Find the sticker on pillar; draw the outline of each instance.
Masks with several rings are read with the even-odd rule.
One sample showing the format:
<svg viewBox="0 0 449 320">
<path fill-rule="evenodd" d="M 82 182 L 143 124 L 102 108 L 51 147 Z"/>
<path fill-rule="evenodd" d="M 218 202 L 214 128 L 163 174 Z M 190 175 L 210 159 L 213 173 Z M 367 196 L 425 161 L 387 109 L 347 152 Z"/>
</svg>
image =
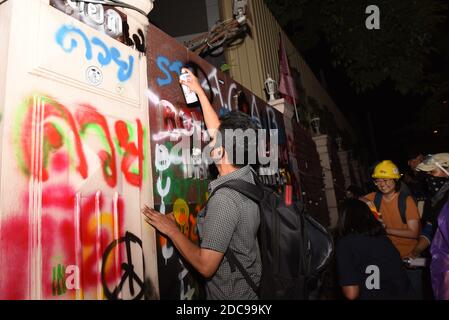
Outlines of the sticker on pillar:
<svg viewBox="0 0 449 320">
<path fill-rule="evenodd" d="M 86 78 L 88 83 L 93 86 L 99 86 L 103 81 L 103 76 L 102 72 L 99 68 L 94 66 L 91 66 L 87 69 L 86 74 Z"/>
</svg>

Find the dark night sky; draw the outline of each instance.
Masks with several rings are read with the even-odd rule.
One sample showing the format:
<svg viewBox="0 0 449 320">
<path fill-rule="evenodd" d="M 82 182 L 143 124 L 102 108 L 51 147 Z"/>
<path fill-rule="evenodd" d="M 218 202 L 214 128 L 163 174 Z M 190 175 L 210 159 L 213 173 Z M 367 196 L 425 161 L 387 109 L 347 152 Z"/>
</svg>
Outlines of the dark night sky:
<svg viewBox="0 0 449 320">
<path fill-rule="evenodd" d="M 424 101 L 423 97 L 405 97 L 394 91 L 393 83 L 385 83 L 380 87 L 374 91 L 362 94 L 357 94 L 351 86 L 349 81 L 341 68 L 335 69 L 331 64 L 331 59 L 324 44 L 320 46 L 304 55 L 307 62 L 318 76 L 321 68 L 325 75 L 328 91 L 338 106 L 361 134 L 365 143 L 369 143 L 372 150 L 374 152 L 371 142 L 368 119 L 371 118 L 378 156 L 381 158 L 389 158 L 400 157 L 396 143 L 389 137 L 392 132 L 405 125 L 411 121 L 413 116 Z M 374 154 L 372 160 L 376 160 Z"/>
<path fill-rule="evenodd" d="M 410 145 L 415 145 L 425 153 L 449 152 L 449 148 L 443 137 L 439 137 L 428 131 L 424 134 L 414 122 L 417 118 L 419 111 L 423 106 L 427 96 L 416 95 L 411 94 L 404 96 L 394 90 L 394 84 L 386 81 L 377 89 L 360 95 L 351 87 L 348 79 L 342 69 L 334 68 L 331 63 L 330 51 L 324 42 L 314 49 L 302 55 L 318 77 L 322 68 L 324 72 L 328 91 L 334 100 L 349 120 L 361 133 L 363 141 L 367 144 L 370 151 L 368 159 L 373 161 L 384 159 L 392 159 L 402 166 L 406 165 L 406 155 Z M 373 145 L 369 130 L 369 117 L 372 123 L 375 147 Z M 377 150 L 377 159 L 373 150 Z M 447 24 L 446 29 L 449 33 L 449 28 Z M 434 64 L 439 63 L 435 59 Z"/>
</svg>

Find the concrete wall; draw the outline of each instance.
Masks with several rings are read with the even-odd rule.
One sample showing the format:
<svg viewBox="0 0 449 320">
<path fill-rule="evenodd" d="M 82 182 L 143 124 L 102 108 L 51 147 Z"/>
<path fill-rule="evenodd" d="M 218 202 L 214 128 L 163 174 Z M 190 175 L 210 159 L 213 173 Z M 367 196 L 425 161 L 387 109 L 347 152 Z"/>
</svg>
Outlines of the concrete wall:
<svg viewBox="0 0 449 320">
<path fill-rule="evenodd" d="M 7 2 L 0 6 L 0 39 L 2 39 L 2 44 L 0 47 L 0 58 L 2 62 L 0 65 L 0 99 L 5 96 L 6 86 L 6 74 L 8 66 L 10 33 L 10 16 L 9 14 L 10 10 L 11 2 Z M 2 136 L 3 132 L 4 120 L 3 122 L 4 109 L 5 107 L 3 103 L 0 103 L 0 137 Z M 3 139 L 0 138 L 0 158 L 1 160 L 2 152 Z M 0 167 L 0 176 L 1 174 L 1 165 Z M 0 189 L 1 187 L 1 179 L 0 181 Z M 1 221 L 0 223 L 0 229 L 1 227 Z"/>
<path fill-rule="evenodd" d="M 138 51 L 117 41 L 50 6 L 48 1 L 9 1 L 0 6 L 1 35 L 9 34 L 9 42 L 1 44 L 1 61 L 7 61 L 7 69 L 0 67 L 0 78 L 7 89 L 0 92 L 0 105 L 3 109 L 0 206 L 0 299 L 109 299 L 158 298 L 158 278 L 154 231 L 143 222 L 140 208 L 144 205 L 152 205 L 151 165 L 148 144 L 149 125 L 146 93 L 147 83 L 147 60 Z M 120 282 L 129 279 L 122 269 L 124 263 L 133 271 L 134 289 L 125 281 L 122 290 L 115 291 Z M 139 25 L 145 31 L 147 26 Z"/>
</svg>

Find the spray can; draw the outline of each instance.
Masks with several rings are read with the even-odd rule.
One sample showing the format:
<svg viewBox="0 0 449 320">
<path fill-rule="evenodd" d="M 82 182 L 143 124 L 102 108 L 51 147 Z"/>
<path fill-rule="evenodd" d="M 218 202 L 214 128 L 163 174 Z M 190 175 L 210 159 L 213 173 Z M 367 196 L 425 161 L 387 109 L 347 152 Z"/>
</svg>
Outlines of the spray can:
<svg viewBox="0 0 449 320">
<path fill-rule="evenodd" d="M 382 216 L 381 212 L 378 211 L 375 205 L 372 201 L 368 201 L 367 204 L 375 217 L 378 221 L 381 220 L 382 220 Z"/>
<path fill-rule="evenodd" d="M 182 87 L 183 93 L 187 104 L 192 104 L 198 102 L 198 98 L 195 92 L 194 92 L 187 86 L 183 84 L 181 85 Z M 183 73 L 180 75 L 180 79 L 187 82 L 190 77 L 188 73 Z"/>
</svg>

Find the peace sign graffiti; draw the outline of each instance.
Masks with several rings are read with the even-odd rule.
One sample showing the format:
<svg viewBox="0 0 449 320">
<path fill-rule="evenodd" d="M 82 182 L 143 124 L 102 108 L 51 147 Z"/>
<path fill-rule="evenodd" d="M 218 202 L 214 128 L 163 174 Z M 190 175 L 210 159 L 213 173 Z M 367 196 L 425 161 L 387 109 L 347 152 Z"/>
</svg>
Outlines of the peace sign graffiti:
<svg viewBox="0 0 449 320">
<path fill-rule="evenodd" d="M 143 254 L 142 241 L 136 236 L 130 232 L 126 232 L 125 236 L 117 240 L 114 240 L 107 248 L 104 253 L 102 261 L 102 282 L 105 295 L 110 300 L 119 300 L 121 292 L 123 291 L 125 285 L 128 285 L 129 291 L 134 300 L 139 300 L 144 296 L 145 290 L 145 286 L 144 282 L 135 271 L 132 259 L 132 250 L 138 246 L 142 256 L 143 268 L 143 274 L 145 274 L 145 266 Z M 121 271 L 124 272 L 121 276 L 120 283 L 111 291 L 106 280 L 106 265 L 107 259 L 114 250 L 119 250 L 120 246 L 125 245 L 126 255 L 126 262 L 121 263 Z"/>
</svg>

